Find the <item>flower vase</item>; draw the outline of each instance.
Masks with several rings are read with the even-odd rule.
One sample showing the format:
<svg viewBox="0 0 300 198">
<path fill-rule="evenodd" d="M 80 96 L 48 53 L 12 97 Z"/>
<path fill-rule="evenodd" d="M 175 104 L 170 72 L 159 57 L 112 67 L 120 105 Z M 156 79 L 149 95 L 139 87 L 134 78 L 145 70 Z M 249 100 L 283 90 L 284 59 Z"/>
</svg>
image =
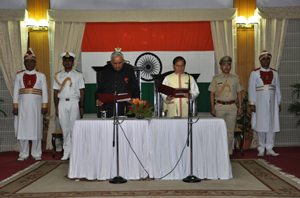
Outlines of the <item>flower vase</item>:
<svg viewBox="0 0 300 198">
<path fill-rule="evenodd" d="M 135 116 L 137 119 L 144 119 L 144 115 L 139 114 Z"/>
</svg>

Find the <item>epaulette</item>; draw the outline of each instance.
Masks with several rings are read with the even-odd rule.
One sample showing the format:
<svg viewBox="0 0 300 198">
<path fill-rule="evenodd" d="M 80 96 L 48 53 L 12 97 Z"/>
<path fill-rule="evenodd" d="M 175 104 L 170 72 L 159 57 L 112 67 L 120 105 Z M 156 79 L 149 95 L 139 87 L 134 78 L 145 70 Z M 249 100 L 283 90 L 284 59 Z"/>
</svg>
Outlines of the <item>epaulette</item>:
<svg viewBox="0 0 300 198">
<path fill-rule="evenodd" d="M 252 71 L 256 71 L 260 69 L 261 68 L 257 68 Z"/>
<path fill-rule="evenodd" d="M 272 70 L 277 72 L 277 70 L 272 68 L 269 68 Z"/>
<path fill-rule="evenodd" d="M 26 70 L 22 70 L 18 72 L 16 73 L 18 74 L 22 72 Z"/>
<path fill-rule="evenodd" d="M 62 71 L 64 70 L 62 70 L 57 72 L 56 71 L 55 75 L 61 72 Z"/>
<path fill-rule="evenodd" d="M 82 73 L 81 71 L 77 70 L 76 69 L 77 72 Z"/>
</svg>

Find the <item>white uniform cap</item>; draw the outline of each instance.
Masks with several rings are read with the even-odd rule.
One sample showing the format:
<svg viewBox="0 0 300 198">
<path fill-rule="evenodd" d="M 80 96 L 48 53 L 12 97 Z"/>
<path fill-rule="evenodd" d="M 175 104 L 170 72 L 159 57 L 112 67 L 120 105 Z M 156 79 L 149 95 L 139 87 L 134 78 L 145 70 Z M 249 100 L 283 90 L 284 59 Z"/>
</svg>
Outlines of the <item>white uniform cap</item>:
<svg viewBox="0 0 300 198">
<path fill-rule="evenodd" d="M 73 57 L 75 59 L 76 58 L 75 54 L 74 54 L 70 52 L 65 52 L 60 55 L 62 57 L 60 58 L 67 57 L 65 58 Z"/>
</svg>

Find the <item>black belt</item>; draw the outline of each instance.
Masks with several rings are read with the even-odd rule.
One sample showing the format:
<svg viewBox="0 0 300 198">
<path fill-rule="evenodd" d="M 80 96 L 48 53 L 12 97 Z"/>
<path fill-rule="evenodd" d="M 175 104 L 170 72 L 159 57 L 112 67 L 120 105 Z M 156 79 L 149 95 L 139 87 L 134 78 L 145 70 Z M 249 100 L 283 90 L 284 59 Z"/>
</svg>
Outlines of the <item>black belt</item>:
<svg viewBox="0 0 300 198">
<path fill-rule="evenodd" d="M 235 100 L 229 101 L 219 101 L 218 99 L 217 103 L 225 105 L 229 105 L 235 103 Z"/>
</svg>

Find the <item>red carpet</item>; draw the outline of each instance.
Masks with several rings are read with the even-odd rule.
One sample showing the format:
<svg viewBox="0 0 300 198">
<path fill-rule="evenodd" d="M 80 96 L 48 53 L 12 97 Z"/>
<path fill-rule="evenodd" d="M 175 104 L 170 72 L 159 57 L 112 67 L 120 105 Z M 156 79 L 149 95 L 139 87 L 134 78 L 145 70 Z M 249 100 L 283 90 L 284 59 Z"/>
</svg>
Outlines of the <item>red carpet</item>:
<svg viewBox="0 0 300 198">
<path fill-rule="evenodd" d="M 37 162 L 30 156 L 29 157 L 27 160 L 23 161 L 17 161 L 19 154 L 18 152 L 12 152 L 14 151 L 10 152 L 0 152 L 0 181 L 1 181 L 24 169 L 33 164 Z M 53 152 L 43 152 L 42 156 L 42 160 L 51 161 L 49 160 L 60 160 L 60 159 L 62 156 L 60 152 L 57 152 L 56 155 L 55 159 L 52 158 L 52 156 Z"/>
<path fill-rule="evenodd" d="M 268 163 L 273 165 L 282 169 L 281 171 L 296 176 L 294 177 L 300 178 L 300 171 L 299 167 L 300 157 L 300 147 L 275 147 L 273 150 L 281 155 L 276 157 L 270 156 L 265 155 L 264 157 L 257 157 L 258 152 L 256 149 L 254 150 L 251 149 L 244 152 L 244 157 L 241 156 L 240 152 L 237 153 L 236 154 L 234 150 L 234 157 L 237 159 L 263 159 L 267 161 Z"/>
<path fill-rule="evenodd" d="M 274 165 L 282 169 L 281 171 L 295 176 L 300 179 L 300 170 L 298 166 L 300 159 L 300 147 L 277 147 L 273 150 L 281 155 L 277 157 L 267 156 L 261 157 L 257 157 L 257 150 L 250 150 L 244 151 L 244 157 L 241 156 L 240 152 L 236 153 L 234 151 L 234 157 L 237 159 L 256 159 L 258 158 L 266 160 L 270 164 Z M 17 161 L 18 157 L 18 152 L 0 152 L 0 181 L 5 179 L 35 163 L 36 161 L 29 157 L 29 159 L 22 162 Z M 62 156 L 60 152 L 57 153 L 55 159 L 52 158 L 52 152 L 43 152 L 42 159 L 46 161 L 55 160 L 59 160 Z"/>
</svg>

